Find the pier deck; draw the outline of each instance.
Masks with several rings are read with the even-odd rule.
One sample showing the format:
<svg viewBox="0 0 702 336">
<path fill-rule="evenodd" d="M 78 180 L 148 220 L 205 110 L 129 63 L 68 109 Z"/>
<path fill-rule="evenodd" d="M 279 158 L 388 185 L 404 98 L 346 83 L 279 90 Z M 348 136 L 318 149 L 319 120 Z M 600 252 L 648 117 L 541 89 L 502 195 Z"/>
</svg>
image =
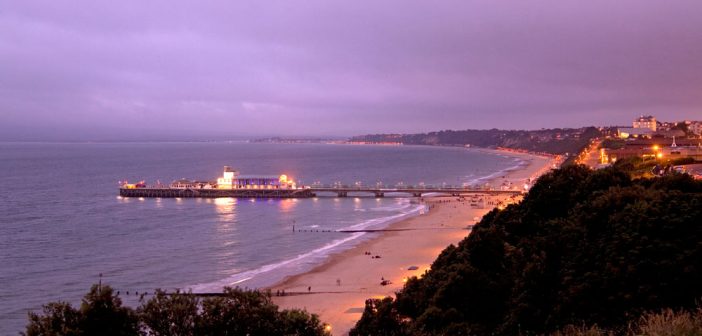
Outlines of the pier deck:
<svg viewBox="0 0 702 336">
<path fill-rule="evenodd" d="M 451 196 L 456 196 L 480 194 L 487 195 L 517 195 L 523 193 L 518 190 L 498 190 L 470 187 L 437 187 L 410 186 L 406 187 L 398 187 L 394 188 L 380 187 L 311 187 L 310 189 L 316 196 L 322 193 L 326 193 L 340 197 L 347 197 L 351 194 L 359 195 L 368 194 L 378 197 L 384 197 L 388 194 L 400 196 L 404 196 L 421 197 L 427 194 L 439 194 Z"/>
<path fill-rule="evenodd" d="M 488 195 L 517 195 L 523 193 L 518 190 L 496 190 L 479 188 L 463 187 L 400 187 L 396 188 L 364 187 L 307 187 L 295 189 L 200 189 L 196 188 L 188 189 L 164 188 L 120 188 L 120 196 L 127 197 L 172 198 L 216 198 L 223 197 L 246 198 L 307 198 L 326 195 L 334 197 L 365 196 L 384 197 L 388 194 L 400 197 L 421 197 L 427 194 L 438 194 L 452 196 L 458 196 L 479 194 Z"/>
</svg>

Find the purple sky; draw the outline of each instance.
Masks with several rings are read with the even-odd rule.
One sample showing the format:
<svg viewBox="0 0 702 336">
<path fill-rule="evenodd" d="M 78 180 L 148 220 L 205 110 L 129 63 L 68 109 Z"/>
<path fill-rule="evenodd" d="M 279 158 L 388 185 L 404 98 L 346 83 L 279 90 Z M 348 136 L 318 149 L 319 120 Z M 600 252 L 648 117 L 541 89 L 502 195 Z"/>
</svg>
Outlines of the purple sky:
<svg viewBox="0 0 702 336">
<path fill-rule="evenodd" d="M 381 132 L 418 132 L 443 129 L 574 127 L 589 125 L 627 124 L 639 114 L 653 114 L 664 120 L 702 119 L 702 0 L 476 1 L 342 1 L 320 0 L 296 1 L 4 1 L 0 8 L 0 140 L 134 138 L 153 136 L 348 135 Z"/>
</svg>

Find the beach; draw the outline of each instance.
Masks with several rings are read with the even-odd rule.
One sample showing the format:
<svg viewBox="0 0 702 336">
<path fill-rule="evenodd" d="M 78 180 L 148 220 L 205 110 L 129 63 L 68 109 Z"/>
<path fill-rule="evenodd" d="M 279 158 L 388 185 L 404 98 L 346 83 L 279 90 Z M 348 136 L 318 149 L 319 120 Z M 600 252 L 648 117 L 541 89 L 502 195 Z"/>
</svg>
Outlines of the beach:
<svg viewBox="0 0 702 336">
<path fill-rule="evenodd" d="M 321 265 L 305 273 L 290 277 L 271 287 L 274 302 L 284 309 L 300 308 L 320 316 L 321 320 L 331 326 L 333 335 L 346 335 L 362 314 L 366 299 L 393 296 L 401 288 L 408 277 L 421 276 L 441 252 L 449 245 L 458 243 L 470 233 L 470 227 L 478 222 L 480 218 L 498 204 L 510 202 L 510 196 L 482 196 L 477 203 L 470 197 L 426 197 L 422 200 L 427 210 L 423 214 L 394 223 L 381 232 L 373 233 L 374 237 L 347 250 L 331 256 Z M 523 159 L 525 164 L 516 169 L 494 177 L 488 182 L 495 188 L 503 188 L 508 185 L 520 186 L 546 172 L 556 162 L 554 158 L 527 154 L 499 151 L 498 153 Z"/>
</svg>

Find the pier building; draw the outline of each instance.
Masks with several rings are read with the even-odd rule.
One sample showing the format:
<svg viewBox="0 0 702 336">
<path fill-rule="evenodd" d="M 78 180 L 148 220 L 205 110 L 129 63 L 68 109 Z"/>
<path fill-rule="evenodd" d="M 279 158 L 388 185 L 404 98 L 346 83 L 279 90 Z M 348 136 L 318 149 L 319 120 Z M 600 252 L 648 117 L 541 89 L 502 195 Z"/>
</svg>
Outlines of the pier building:
<svg viewBox="0 0 702 336">
<path fill-rule="evenodd" d="M 296 187 L 294 180 L 288 178 L 287 175 L 273 176 L 254 176 L 240 175 L 238 171 L 233 169 L 229 166 L 225 166 L 224 169 L 223 176 L 217 179 L 216 188 L 225 190 L 230 189 L 295 189 Z"/>
</svg>

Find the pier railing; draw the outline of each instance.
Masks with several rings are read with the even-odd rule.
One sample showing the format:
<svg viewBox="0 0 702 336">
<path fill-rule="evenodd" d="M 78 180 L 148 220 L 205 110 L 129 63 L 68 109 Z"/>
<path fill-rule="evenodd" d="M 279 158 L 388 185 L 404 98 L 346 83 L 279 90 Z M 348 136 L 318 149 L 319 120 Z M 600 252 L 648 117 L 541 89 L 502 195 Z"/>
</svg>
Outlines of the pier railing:
<svg viewBox="0 0 702 336">
<path fill-rule="evenodd" d="M 458 196 L 470 194 L 487 194 L 492 195 L 503 194 L 514 195 L 521 194 L 522 190 L 510 189 L 500 189 L 473 187 L 455 186 L 444 186 L 440 187 L 430 186 L 403 186 L 387 187 L 332 185 L 321 186 L 319 185 L 308 186 L 308 190 L 316 195 L 323 193 L 328 193 L 335 194 L 339 197 L 347 197 L 351 193 L 361 194 L 365 193 L 372 194 L 377 197 L 383 197 L 387 194 L 408 194 L 414 197 L 420 197 L 426 194 L 442 194 L 454 196 Z"/>
<path fill-rule="evenodd" d="M 327 185 L 321 185 L 317 184 L 293 189 L 225 189 L 191 188 L 148 187 L 134 188 L 120 188 L 120 195 L 124 197 L 153 197 L 176 198 L 212 198 L 225 197 L 248 198 L 306 198 L 326 195 L 340 197 L 347 197 L 351 194 L 355 196 L 367 196 L 384 197 L 390 195 L 402 197 L 420 197 L 430 194 L 436 194 L 453 196 L 474 195 L 478 194 L 489 195 L 514 195 L 521 194 L 523 190 L 511 189 L 499 189 L 463 186 L 442 186 L 422 185 L 414 186 L 410 185 L 392 186 L 364 186 L 360 185 L 352 186 L 339 184 Z"/>
</svg>

